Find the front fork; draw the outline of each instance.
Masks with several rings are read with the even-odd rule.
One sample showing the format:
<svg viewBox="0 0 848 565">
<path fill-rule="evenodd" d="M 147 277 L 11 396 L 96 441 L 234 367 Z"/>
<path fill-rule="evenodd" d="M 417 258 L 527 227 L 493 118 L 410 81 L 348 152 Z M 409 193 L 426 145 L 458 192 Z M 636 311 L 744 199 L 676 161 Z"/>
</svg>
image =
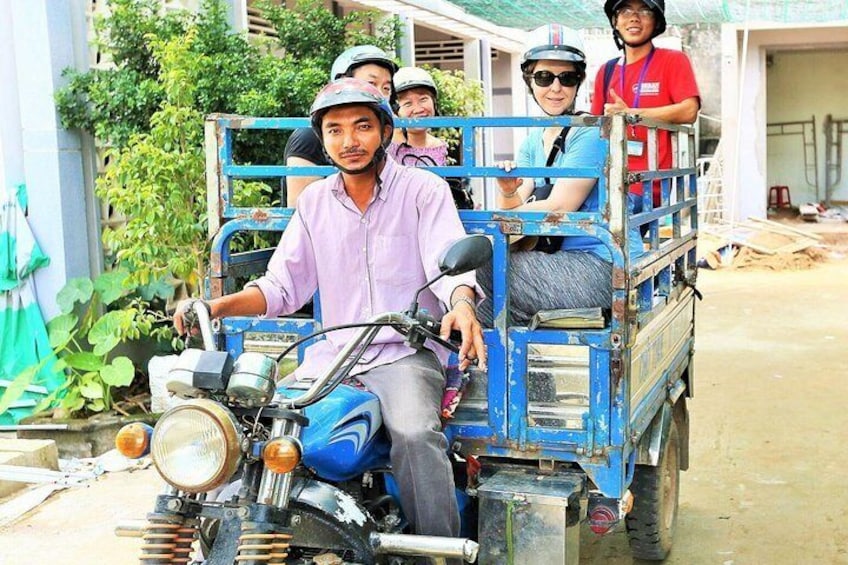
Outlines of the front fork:
<svg viewBox="0 0 848 565">
<path fill-rule="evenodd" d="M 277 474 L 263 468 L 258 494 L 258 501 L 263 504 L 267 504 L 280 509 L 287 509 L 293 481 L 292 473 Z M 271 437 L 276 438 L 287 436 L 299 440 L 302 428 L 297 422 L 284 418 L 275 418 L 272 427 Z"/>
<path fill-rule="evenodd" d="M 178 490 L 169 486 L 164 494 L 157 497 L 155 510 L 147 516 L 147 522 L 140 529 L 140 534 L 143 538 L 140 560 L 140 565 L 155 565 L 164 564 L 173 565 L 191 562 L 192 547 L 198 537 L 199 525 L 199 516 L 186 511 L 191 506 L 199 506 L 204 495 L 191 495 L 181 496 Z M 118 535 L 131 535 L 125 532 Z"/>
</svg>

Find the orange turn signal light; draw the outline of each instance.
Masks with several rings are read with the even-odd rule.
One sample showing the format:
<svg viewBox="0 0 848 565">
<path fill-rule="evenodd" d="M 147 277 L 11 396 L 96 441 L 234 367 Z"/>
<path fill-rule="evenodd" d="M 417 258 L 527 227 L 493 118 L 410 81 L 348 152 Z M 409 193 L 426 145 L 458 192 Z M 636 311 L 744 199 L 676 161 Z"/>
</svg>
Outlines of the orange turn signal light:
<svg viewBox="0 0 848 565">
<path fill-rule="evenodd" d="M 278 474 L 289 473 L 297 466 L 301 458 L 301 449 L 299 443 L 293 439 L 288 437 L 280 437 L 272 440 L 266 443 L 262 453 L 262 457 L 266 468 L 271 471 Z"/>
<path fill-rule="evenodd" d="M 128 458 L 135 459 L 139 458 L 149 453 L 153 428 L 147 424 L 141 423 L 134 423 L 123 426 L 118 432 L 115 440 L 115 444 L 118 452 Z"/>
</svg>

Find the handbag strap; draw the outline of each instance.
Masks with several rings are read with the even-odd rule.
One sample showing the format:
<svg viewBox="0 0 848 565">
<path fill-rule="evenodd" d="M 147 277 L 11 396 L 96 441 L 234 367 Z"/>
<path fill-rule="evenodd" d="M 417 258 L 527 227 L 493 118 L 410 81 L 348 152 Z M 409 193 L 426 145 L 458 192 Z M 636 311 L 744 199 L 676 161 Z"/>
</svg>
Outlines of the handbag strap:
<svg viewBox="0 0 848 565">
<path fill-rule="evenodd" d="M 570 129 L 570 126 L 565 126 L 554 141 L 545 166 L 547 168 L 551 167 L 559 152 L 563 150 L 565 139 Z M 550 178 L 546 177 L 545 180 L 546 184 L 551 184 Z"/>
<path fill-rule="evenodd" d="M 569 132 L 571 126 L 565 126 L 554 141 L 546 163 L 546 168 L 551 167 L 559 152 L 564 150 L 566 136 Z M 572 115 L 577 116 L 587 114 L 587 112 L 579 111 Z M 551 184 L 550 178 L 545 177 L 546 184 Z"/>
<path fill-rule="evenodd" d="M 616 57 L 606 62 L 604 66 L 603 89 L 603 101 L 606 103 L 608 100 L 609 92 L 609 88 L 612 76 L 619 59 L 620 58 Z M 624 68 L 622 66 L 622 73 L 624 72 Z"/>
</svg>

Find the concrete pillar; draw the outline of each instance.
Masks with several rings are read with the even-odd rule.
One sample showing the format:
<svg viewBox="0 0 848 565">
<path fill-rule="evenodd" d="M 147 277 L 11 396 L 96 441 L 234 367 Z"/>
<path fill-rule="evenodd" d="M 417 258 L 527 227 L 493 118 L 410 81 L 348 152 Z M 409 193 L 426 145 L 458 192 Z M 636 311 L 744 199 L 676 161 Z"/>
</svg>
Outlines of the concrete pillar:
<svg viewBox="0 0 848 565">
<path fill-rule="evenodd" d="M 479 81 L 483 84 L 484 98 L 484 113 L 489 114 L 492 106 L 491 53 L 488 41 L 473 39 L 464 41 L 464 49 L 463 66 L 466 80 L 473 81 Z M 491 132 L 487 130 L 482 131 L 478 130 L 475 139 L 477 144 L 475 153 L 477 164 L 492 164 L 493 148 L 491 141 Z M 491 179 L 476 178 L 471 181 L 474 193 L 477 197 L 477 203 L 486 206 L 494 202 L 493 186 Z M 482 193 L 483 199 L 478 198 Z"/>
<path fill-rule="evenodd" d="M 745 31 L 732 24 L 724 24 L 722 28 L 722 152 L 724 163 L 722 183 L 724 206 L 727 220 L 740 221 L 752 216 L 763 218 L 767 215 L 766 158 L 766 97 L 765 49 L 756 41 L 757 32 L 750 32 L 746 42 Z"/>
<path fill-rule="evenodd" d="M 4 2 L 1 7 L 5 27 L 11 18 L 11 33 L 0 35 L 3 55 L 13 54 L 14 75 L 11 82 L 4 80 L 0 88 L 4 115 L 13 111 L 6 108 L 5 102 L 17 103 L 19 122 L 10 126 L 19 130 L 21 150 L 8 170 L 19 179 L 22 171 L 29 195 L 29 223 L 40 245 L 52 261 L 49 266 L 36 272 L 35 281 L 42 313 L 47 320 L 58 314 L 55 296 L 69 278 L 90 275 L 98 261 L 92 257 L 90 242 L 98 240 L 99 225 L 90 223 L 89 213 L 94 207 L 85 180 L 81 136 L 62 128 L 54 105 L 54 94 L 65 82 L 60 73 L 67 67 L 80 68 L 79 58 L 87 56 L 84 0 L 57 2 L 50 0 L 31 0 L 26 2 Z M 9 73 L 9 63 L 4 63 L 2 72 Z M 5 133 L 9 127 L 4 120 L 2 127 Z M 14 131 L 7 136 L 14 141 Z"/>
<path fill-rule="evenodd" d="M 511 116 L 525 116 L 529 115 L 527 87 L 524 81 L 520 67 L 522 53 L 513 53 L 509 55 L 510 61 L 510 87 L 512 94 L 512 103 Z M 521 144 L 528 134 L 527 128 L 515 128 L 513 131 L 513 156 L 517 155 Z"/>
<path fill-rule="evenodd" d="M 721 30 L 721 42 L 722 50 L 721 73 L 722 123 L 721 154 L 723 159 L 722 180 L 722 193 L 723 215 L 724 219 L 730 219 L 733 212 L 738 206 L 734 203 L 737 191 L 737 182 L 740 163 L 736 158 L 737 150 L 737 139 L 739 132 L 739 51 L 737 27 L 732 24 L 723 24 Z"/>
<path fill-rule="evenodd" d="M 476 39 L 469 39 L 464 42 L 463 68 L 465 75 L 468 80 L 482 80 L 481 59 L 481 48 L 480 41 Z"/>
<path fill-rule="evenodd" d="M 493 85 L 491 47 L 489 39 L 480 39 L 480 74 L 484 89 L 484 114 L 491 114 L 492 111 Z"/>
<path fill-rule="evenodd" d="M 16 85 L 17 69 L 13 50 L 12 31 L 12 7 L 10 2 L 0 2 L 0 186 L 7 188 L 13 187 L 24 182 L 23 155 L 23 144 L 21 134 L 20 109 Z"/>
<path fill-rule="evenodd" d="M 415 53 L 415 38 L 414 19 L 410 16 L 399 14 L 397 16 L 401 24 L 401 35 L 398 55 L 402 62 L 402 66 L 416 66 Z"/>
<path fill-rule="evenodd" d="M 247 0 L 226 0 L 225 4 L 227 8 L 228 16 L 228 21 L 233 31 L 237 33 L 247 32 L 248 23 L 247 16 Z"/>
</svg>

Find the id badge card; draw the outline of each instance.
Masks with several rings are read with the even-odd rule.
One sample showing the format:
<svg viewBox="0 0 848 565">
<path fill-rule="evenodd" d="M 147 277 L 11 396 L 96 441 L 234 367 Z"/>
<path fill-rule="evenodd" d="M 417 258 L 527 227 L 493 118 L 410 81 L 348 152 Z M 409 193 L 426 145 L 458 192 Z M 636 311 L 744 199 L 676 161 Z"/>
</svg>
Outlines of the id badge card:
<svg viewBox="0 0 848 565">
<path fill-rule="evenodd" d="M 628 156 L 639 157 L 643 156 L 644 152 L 644 147 L 645 143 L 641 141 L 635 140 L 628 140 L 627 145 L 627 152 Z"/>
</svg>

